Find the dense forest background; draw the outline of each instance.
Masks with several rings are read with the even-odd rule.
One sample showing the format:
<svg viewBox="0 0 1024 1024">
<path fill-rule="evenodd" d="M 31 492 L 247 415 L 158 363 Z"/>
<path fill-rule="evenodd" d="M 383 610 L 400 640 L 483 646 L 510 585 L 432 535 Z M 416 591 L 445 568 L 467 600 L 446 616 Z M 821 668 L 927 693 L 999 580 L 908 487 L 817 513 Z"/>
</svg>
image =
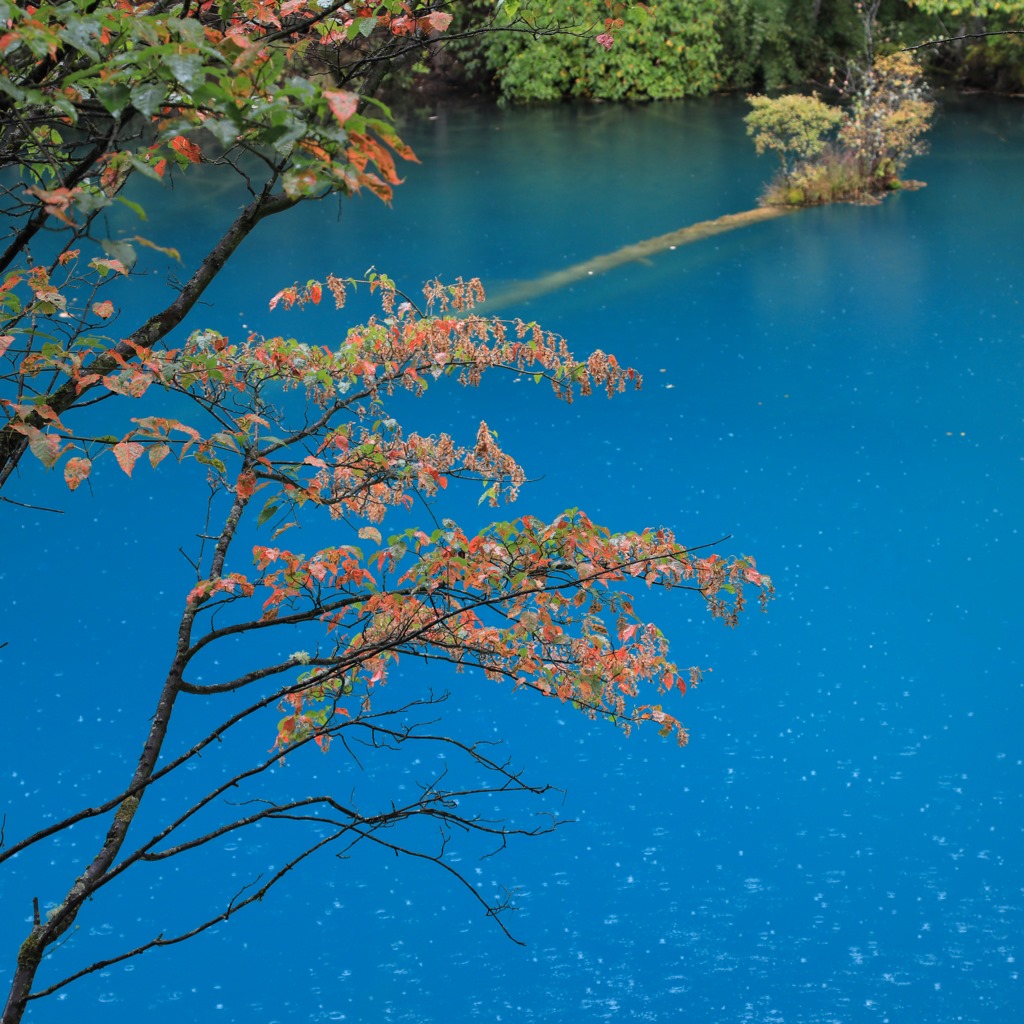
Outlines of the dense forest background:
<svg viewBox="0 0 1024 1024">
<path fill-rule="evenodd" d="M 544 3 L 478 1 L 458 6 L 451 40 L 413 73 L 418 89 L 449 88 L 496 95 L 506 102 L 542 102 L 573 98 L 606 101 L 638 101 L 672 99 L 738 89 L 773 90 L 808 84 L 826 90 L 837 85 L 851 63 L 863 63 L 874 55 L 943 38 L 946 42 L 918 50 L 934 84 L 1007 93 L 1024 92 L 1024 38 L 1015 31 L 1024 28 L 1024 2 L 992 0 L 666 0 L 650 4 L 610 4 L 605 0 L 550 0 Z M 595 32 L 609 20 L 613 21 L 614 44 L 607 48 L 595 42 Z M 478 27 L 493 20 L 512 31 L 480 33 Z"/>
</svg>

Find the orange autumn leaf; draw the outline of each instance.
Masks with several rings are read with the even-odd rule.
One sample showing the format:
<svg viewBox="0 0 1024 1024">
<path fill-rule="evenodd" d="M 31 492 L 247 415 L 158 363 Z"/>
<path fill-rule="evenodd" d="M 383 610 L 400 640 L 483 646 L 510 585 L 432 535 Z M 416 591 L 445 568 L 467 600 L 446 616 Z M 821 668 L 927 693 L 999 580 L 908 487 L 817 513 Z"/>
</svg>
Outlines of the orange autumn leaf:
<svg viewBox="0 0 1024 1024">
<path fill-rule="evenodd" d="M 358 171 L 365 172 L 367 166 L 370 161 L 374 162 L 384 179 L 391 184 L 399 184 L 401 180 L 397 173 L 393 159 L 381 143 L 369 136 L 357 133 L 350 133 L 349 138 L 352 144 L 347 154 L 349 160 Z M 371 187 L 373 182 L 367 182 Z"/>
<path fill-rule="evenodd" d="M 79 457 L 75 457 L 68 460 L 64 468 L 64 478 L 70 490 L 74 491 L 90 474 L 92 463 L 88 458 Z"/>
<path fill-rule="evenodd" d="M 280 302 L 283 302 L 286 309 L 291 308 L 297 300 L 297 288 L 293 287 L 289 287 L 278 292 L 269 300 L 269 309 L 273 311 Z"/>
</svg>

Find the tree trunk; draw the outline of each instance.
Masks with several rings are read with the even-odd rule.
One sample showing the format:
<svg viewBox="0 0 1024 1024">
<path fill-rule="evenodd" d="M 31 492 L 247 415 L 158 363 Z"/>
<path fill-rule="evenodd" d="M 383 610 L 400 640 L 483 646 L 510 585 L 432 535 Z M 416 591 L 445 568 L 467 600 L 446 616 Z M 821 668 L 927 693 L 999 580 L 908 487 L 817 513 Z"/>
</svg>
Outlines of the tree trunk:
<svg viewBox="0 0 1024 1024">
<path fill-rule="evenodd" d="M 151 727 L 126 797 L 115 812 L 103 844 L 90 864 L 74 883 L 61 903 L 44 921 L 39 919 L 38 904 L 32 929 L 20 948 L 8 998 L 0 1020 L 0 1024 L 21 1024 L 36 975 L 45 951 L 72 926 L 83 903 L 101 887 L 122 846 L 156 764 L 166 735 L 174 702 L 180 687 L 180 676 L 172 669 L 161 694 Z"/>
</svg>

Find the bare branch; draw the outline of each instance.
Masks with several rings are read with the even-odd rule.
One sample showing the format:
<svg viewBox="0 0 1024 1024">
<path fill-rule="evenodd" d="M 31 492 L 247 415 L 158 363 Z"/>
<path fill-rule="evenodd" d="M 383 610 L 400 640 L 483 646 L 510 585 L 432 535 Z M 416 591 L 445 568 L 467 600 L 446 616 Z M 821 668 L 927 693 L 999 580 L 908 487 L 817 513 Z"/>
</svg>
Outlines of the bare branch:
<svg viewBox="0 0 1024 1024">
<path fill-rule="evenodd" d="M 936 38 L 916 44 L 899 48 L 898 52 L 911 52 L 921 49 L 974 39 L 979 39 L 994 36 L 1017 35 L 1024 35 L 1024 29 L 1007 29 L 1003 30 L 996 30 L 974 33 L 967 33 L 954 36 L 947 36 Z"/>
</svg>

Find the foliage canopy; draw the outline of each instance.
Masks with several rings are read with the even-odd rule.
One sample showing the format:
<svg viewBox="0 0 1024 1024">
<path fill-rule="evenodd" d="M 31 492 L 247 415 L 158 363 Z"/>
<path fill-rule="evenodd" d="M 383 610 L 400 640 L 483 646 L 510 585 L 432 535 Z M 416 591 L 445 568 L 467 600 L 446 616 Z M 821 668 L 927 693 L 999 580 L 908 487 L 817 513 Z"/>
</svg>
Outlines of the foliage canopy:
<svg viewBox="0 0 1024 1024">
<path fill-rule="evenodd" d="M 793 94 L 773 99 L 757 95 L 748 98 L 753 110 L 745 119 L 748 134 L 753 137 L 758 155 L 770 150 L 778 152 L 784 175 L 790 175 L 787 154 L 791 152 L 799 159 L 806 159 L 816 155 L 824 149 L 828 134 L 836 129 L 842 121 L 842 111 L 825 103 L 816 96 Z"/>
<path fill-rule="evenodd" d="M 482 45 L 461 47 L 463 53 L 475 52 L 503 98 L 514 103 L 579 99 L 615 101 L 661 100 L 711 92 L 718 84 L 717 60 L 720 44 L 715 28 L 715 6 L 698 0 L 665 0 L 657 5 L 608 3 L 603 0 L 553 0 L 545 5 L 503 4 L 495 23 L 509 28 L 514 19 L 526 18 L 535 31 L 494 33 L 485 37 Z"/>
<path fill-rule="evenodd" d="M 53 858 L 53 890 L 12 912 L 31 921 L 15 960 L 2 1024 L 19 1023 L 31 1003 L 94 971 L 205 931 L 262 898 L 284 876 L 321 851 L 366 843 L 436 863 L 499 920 L 507 901 L 487 901 L 448 855 L 454 838 L 474 834 L 501 848 L 510 837 L 547 831 L 495 821 L 484 812 L 490 796 L 544 792 L 482 744 L 434 732 L 428 714 L 442 696 L 423 692 L 382 704 L 379 693 L 398 663 L 414 658 L 480 674 L 628 729 L 647 723 L 683 743 L 686 731 L 665 703 L 700 677 L 670 658 L 666 636 L 634 609 L 633 591 L 641 587 L 691 590 L 713 616 L 734 625 L 750 594 L 767 602 L 773 586 L 752 560 L 687 545 L 662 526 L 613 533 L 573 508 L 547 522 L 526 513 L 470 531 L 447 514 L 449 484 L 475 480 L 482 504 L 515 499 L 526 473 L 484 422 L 465 440 L 407 430 L 394 414 L 395 395 L 422 396 L 436 384 L 479 385 L 487 374 L 526 375 L 564 400 L 640 386 L 640 375 L 601 350 L 577 359 L 565 341 L 532 324 L 477 315 L 478 282 L 430 283 L 416 300 L 375 272 L 358 281 L 333 275 L 282 288 L 270 308 L 344 303 L 357 285 L 380 299 L 379 312 L 332 344 L 252 333 L 233 338 L 195 316 L 196 303 L 244 239 L 266 219 L 306 201 L 365 189 L 386 200 L 399 180 L 394 156 L 413 159 L 373 94 L 387 71 L 423 54 L 450 25 L 445 5 L 386 0 L 365 8 L 310 0 L 93 4 L 90 0 L 34 8 L 0 0 L 0 155 L 5 233 L 0 264 L 0 499 L 13 509 L 30 501 L 36 472 L 62 472 L 72 515 L 103 480 L 95 464 L 106 461 L 144 487 L 143 472 L 174 472 L 209 499 L 180 575 L 164 585 L 180 589 L 169 657 L 154 685 L 153 711 L 124 780 L 96 802 L 42 826 L 11 812 L 0 835 L 0 865 L 16 873 L 25 854 Z M 289 824 L 292 852 L 257 885 L 231 893 L 182 934 L 159 934 L 112 957 L 61 971 L 63 943 L 90 902 L 139 864 L 185 857 L 217 839 L 269 822 Z M 129 183 L 138 175 L 166 185 L 197 164 L 244 185 L 249 199 L 209 252 L 193 264 L 168 305 L 144 313 L 126 333 L 111 327 L 132 311 L 134 277 L 152 257 L 181 259 L 162 239 L 109 237 L 104 213 L 117 203 L 145 220 Z M 364 804 L 332 793 L 280 792 L 269 781 L 277 765 L 333 743 L 359 769 L 358 750 L 387 755 L 428 743 L 460 756 L 466 777 L 431 776 L 404 799 Z M 250 752 L 230 777 L 215 775 L 198 801 L 178 811 L 159 799 L 214 746 L 277 708 L 273 751 Z M 241 664 L 215 655 L 241 638 L 296 636 L 305 647 L 275 661 L 245 645 Z M 75 878 L 52 847 L 72 828 L 96 845 Z M 317 520 L 331 539 L 309 551 L 288 544 L 290 528 Z M 189 702 L 222 709 L 218 725 L 183 736 Z"/>
</svg>

